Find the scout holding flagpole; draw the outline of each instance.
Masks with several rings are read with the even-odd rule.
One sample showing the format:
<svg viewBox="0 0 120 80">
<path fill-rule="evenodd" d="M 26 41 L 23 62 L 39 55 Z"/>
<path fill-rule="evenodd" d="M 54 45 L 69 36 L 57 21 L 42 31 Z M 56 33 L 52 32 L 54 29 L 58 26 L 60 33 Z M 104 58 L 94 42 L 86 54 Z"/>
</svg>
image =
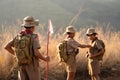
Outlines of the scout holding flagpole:
<svg viewBox="0 0 120 80">
<path fill-rule="evenodd" d="M 16 35 L 16 36 L 7 43 L 4 48 L 8 51 L 11 55 L 16 56 L 18 66 L 19 66 L 18 76 L 19 80 L 41 80 L 40 78 L 39 63 L 39 59 L 44 60 L 42 61 L 47 61 L 47 63 L 50 59 L 49 56 L 43 56 L 41 52 L 39 51 L 40 47 L 41 47 L 39 43 L 39 39 L 38 34 L 34 33 L 35 32 L 35 28 L 39 25 L 39 21 L 33 17 L 31 16 L 26 16 L 23 20 L 23 24 L 21 26 L 25 28 L 22 30 L 17 34 Z"/>
</svg>

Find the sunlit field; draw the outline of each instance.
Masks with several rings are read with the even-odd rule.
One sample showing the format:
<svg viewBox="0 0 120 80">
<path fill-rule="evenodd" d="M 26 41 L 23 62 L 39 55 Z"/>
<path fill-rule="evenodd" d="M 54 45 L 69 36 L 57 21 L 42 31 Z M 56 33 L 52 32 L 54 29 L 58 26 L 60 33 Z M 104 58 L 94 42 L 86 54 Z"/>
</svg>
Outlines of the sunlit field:
<svg viewBox="0 0 120 80">
<path fill-rule="evenodd" d="M 105 26 L 103 29 L 103 25 L 98 25 L 97 24 L 95 28 L 98 33 L 98 37 L 103 40 L 106 46 L 106 51 L 103 60 L 103 67 L 112 67 L 112 66 L 120 63 L 120 31 L 118 31 L 112 30 L 110 26 L 108 25 L 104 25 Z M 16 63 L 15 56 L 14 56 L 10 54 L 6 51 L 5 52 L 4 46 L 8 41 L 15 37 L 15 35 L 23 28 L 19 27 L 21 25 L 15 25 L 9 26 L 3 25 L 1 29 L 0 36 L 0 71 L 0 80 L 8 80 L 9 76 L 14 68 L 16 67 Z M 57 45 L 60 41 L 64 39 L 65 35 L 63 34 L 65 29 L 61 28 L 57 31 L 55 33 L 51 35 L 50 39 L 49 48 L 49 55 L 51 59 L 49 63 L 49 80 L 65 80 L 66 75 L 65 71 L 64 66 L 60 65 L 57 55 L 57 53 L 56 49 Z M 78 55 L 76 56 L 77 60 L 77 73 L 81 75 L 85 74 L 84 73 L 87 69 L 87 58 L 85 58 L 85 55 L 88 50 L 89 49 L 80 49 L 80 51 Z M 41 47 L 40 52 L 44 55 L 46 55 L 46 47 L 47 33 L 44 25 L 40 25 L 40 26 L 36 28 L 36 33 L 38 34 L 40 42 Z M 88 44 L 90 43 L 85 34 L 87 29 L 87 27 L 86 27 L 84 28 L 80 28 L 76 33 L 75 39 L 82 44 Z M 41 77 L 44 78 L 45 78 L 46 68 L 46 63 L 44 61 L 40 61 Z M 88 26 L 88 27 L 92 27 L 93 26 Z M 79 80 L 80 78 L 76 79 Z M 83 77 L 81 76 L 80 76 L 78 77 Z M 84 78 L 83 80 L 85 80 Z M 55 27 L 54 28 L 55 30 Z"/>
</svg>

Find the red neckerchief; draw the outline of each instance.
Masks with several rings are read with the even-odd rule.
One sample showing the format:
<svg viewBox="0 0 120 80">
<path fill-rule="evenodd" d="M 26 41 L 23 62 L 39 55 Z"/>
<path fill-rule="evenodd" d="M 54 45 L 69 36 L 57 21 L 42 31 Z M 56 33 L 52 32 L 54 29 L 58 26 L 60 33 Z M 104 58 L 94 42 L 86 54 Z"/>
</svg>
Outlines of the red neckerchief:
<svg viewBox="0 0 120 80">
<path fill-rule="evenodd" d="M 33 32 L 27 29 L 23 30 L 19 33 L 22 34 L 32 34 Z"/>
</svg>

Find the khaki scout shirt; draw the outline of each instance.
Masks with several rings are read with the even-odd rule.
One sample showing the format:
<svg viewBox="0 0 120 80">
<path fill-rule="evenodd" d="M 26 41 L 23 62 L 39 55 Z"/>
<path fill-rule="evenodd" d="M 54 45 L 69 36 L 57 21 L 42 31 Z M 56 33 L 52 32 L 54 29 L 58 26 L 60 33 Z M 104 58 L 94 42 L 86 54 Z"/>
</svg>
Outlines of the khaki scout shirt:
<svg viewBox="0 0 120 80">
<path fill-rule="evenodd" d="M 73 38 L 69 38 L 65 40 L 67 40 L 67 46 L 68 54 L 71 53 L 73 53 L 75 49 L 76 49 L 80 46 L 82 45 L 80 44 L 75 40 Z"/>
<path fill-rule="evenodd" d="M 98 39 L 97 39 L 93 41 L 92 40 L 91 46 L 92 46 L 89 50 L 90 53 L 93 54 L 97 54 L 101 48 L 102 49 L 103 49 L 102 45 Z"/>
</svg>

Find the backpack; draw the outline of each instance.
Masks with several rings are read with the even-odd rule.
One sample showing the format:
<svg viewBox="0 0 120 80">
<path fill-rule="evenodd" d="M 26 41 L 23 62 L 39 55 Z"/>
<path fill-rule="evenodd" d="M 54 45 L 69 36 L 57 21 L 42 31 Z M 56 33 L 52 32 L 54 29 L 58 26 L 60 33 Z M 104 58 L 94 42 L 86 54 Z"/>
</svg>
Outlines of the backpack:
<svg viewBox="0 0 120 80">
<path fill-rule="evenodd" d="M 98 40 L 102 46 L 104 50 L 104 51 L 101 55 L 97 57 L 99 59 L 97 60 L 102 60 L 105 52 L 105 45 L 103 41 L 102 40 Z"/>
<path fill-rule="evenodd" d="M 64 40 L 58 44 L 57 48 L 58 52 L 58 56 L 60 60 L 60 62 L 67 62 L 68 58 L 67 46 L 67 42 L 68 41 Z"/>
<path fill-rule="evenodd" d="M 33 54 L 33 48 L 32 44 L 33 46 L 32 36 L 36 34 L 19 34 L 15 37 L 14 41 L 14 45 L 17 59 L 18 63 L 18 65 L 30 64 L 32 60 Z"/>
</svg>

